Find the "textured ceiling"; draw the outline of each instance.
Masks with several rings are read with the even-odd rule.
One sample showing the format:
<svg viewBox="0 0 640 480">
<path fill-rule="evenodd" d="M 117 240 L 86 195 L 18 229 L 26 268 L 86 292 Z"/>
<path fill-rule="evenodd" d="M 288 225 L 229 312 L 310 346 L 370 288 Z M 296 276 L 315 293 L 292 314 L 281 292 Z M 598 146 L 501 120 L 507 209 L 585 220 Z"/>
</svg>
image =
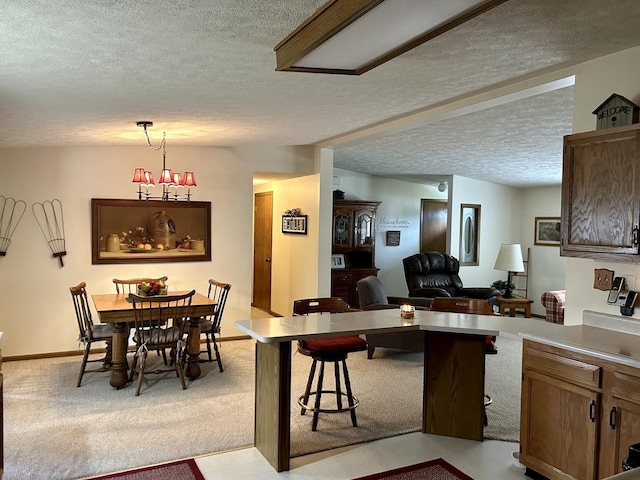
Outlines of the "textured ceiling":
<svg viewBox="0 0 640 480">
<path fill-rule="evenodd" d="M 0 28 L 0 147 L 70 145 L 141 145 L 145 140 L 135 120 L 153 120 L 152 138 L 166 131 L 168 144 L 222 146 L 248 144 L 283 145 L 315 144 L 335 145 L 335 167 L 388 176 L 459 175 L 516 186 L 557 184 L 560 180 L 562 135 L 571 132 L 572 87 L 546 92 L 464 114 L 404 124 L 384 134 L 385 121 L 429 109 L 558 69 L 640 44 L 640 1 L 628 0 L 512 0 L 359 77 L 276 72 L 273 46 L 318 8 L 325 0 L 55 0 L 4 0 Z M 363 129 L 378 124 L 377 133 L 343 143 L 343 134 Z"/>
</svg>

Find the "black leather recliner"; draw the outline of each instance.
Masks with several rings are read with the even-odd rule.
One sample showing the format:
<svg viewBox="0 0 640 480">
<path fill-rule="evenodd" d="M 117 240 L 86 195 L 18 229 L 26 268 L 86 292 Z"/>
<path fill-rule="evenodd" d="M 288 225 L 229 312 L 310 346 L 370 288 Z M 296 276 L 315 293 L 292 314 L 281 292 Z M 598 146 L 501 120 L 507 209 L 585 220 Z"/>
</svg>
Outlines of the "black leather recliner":
<svg viewBox="0 0 640 480">
<path fill-rule="evenodd" d="M 492 301 L 495 296 L 501 293 L 492 287 L 475 287 L 465 288 L 458 274 L 460 266 L 458 259 L 445 253 L 431 251 L 412 255 L 403 259 L 405 277 L 410 297 L 424 297 L 428 298 L 443 297 L 462 297 L 486 299 Z"/>
</svg>

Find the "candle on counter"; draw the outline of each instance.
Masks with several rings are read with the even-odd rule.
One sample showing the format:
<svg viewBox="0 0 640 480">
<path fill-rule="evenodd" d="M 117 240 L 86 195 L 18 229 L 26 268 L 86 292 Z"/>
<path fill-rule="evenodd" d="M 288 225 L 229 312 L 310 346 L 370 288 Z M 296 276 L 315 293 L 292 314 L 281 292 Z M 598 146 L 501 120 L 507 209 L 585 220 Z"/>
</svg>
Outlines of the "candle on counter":
<svg viewBox="0 0 640 480">
<path fill-rule="evenodd" d="M 406 304 L 405 305 L 401 305 L 400 309 L 401 317 L 405 319 L 413 319 L 415 310 L 414 306 Z"/>
</svg>

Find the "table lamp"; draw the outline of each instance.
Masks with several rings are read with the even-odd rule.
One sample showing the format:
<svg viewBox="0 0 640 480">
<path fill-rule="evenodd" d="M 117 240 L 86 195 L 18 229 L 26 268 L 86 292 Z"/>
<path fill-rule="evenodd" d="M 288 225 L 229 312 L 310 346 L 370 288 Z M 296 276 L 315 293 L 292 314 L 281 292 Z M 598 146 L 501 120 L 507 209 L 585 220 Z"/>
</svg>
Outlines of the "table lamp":
<svg viewBox="0 0 640 480">
<path fill-rule="evenodd" d="M 513 298 L 513 294 L 511 286 L 511 278 L 512 272 L 524 272 L 524 267 L 522 253 L 520 244 L 502 244 L 499 251 L 494 267 L 494 269 L 508 272 L 507 285 L 505 292 L 502 296 L 505 298 Z"/>
</svg>

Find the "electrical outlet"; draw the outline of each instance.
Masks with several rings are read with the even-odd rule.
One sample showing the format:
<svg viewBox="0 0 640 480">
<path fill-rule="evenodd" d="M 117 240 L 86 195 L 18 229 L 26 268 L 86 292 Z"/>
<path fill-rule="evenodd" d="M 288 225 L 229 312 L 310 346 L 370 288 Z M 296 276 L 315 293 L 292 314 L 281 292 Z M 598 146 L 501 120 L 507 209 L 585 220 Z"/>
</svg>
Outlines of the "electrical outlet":
<svg viewBox="0 0 640 480">
<path fill-rule="evenodd" d="M 606 269 L 594 269 L 594 283 L 593 288 L 598 289 L 604 291 L 609 291 L 612 287 L 614 276 L 614 271 Z"/>
</svg>

